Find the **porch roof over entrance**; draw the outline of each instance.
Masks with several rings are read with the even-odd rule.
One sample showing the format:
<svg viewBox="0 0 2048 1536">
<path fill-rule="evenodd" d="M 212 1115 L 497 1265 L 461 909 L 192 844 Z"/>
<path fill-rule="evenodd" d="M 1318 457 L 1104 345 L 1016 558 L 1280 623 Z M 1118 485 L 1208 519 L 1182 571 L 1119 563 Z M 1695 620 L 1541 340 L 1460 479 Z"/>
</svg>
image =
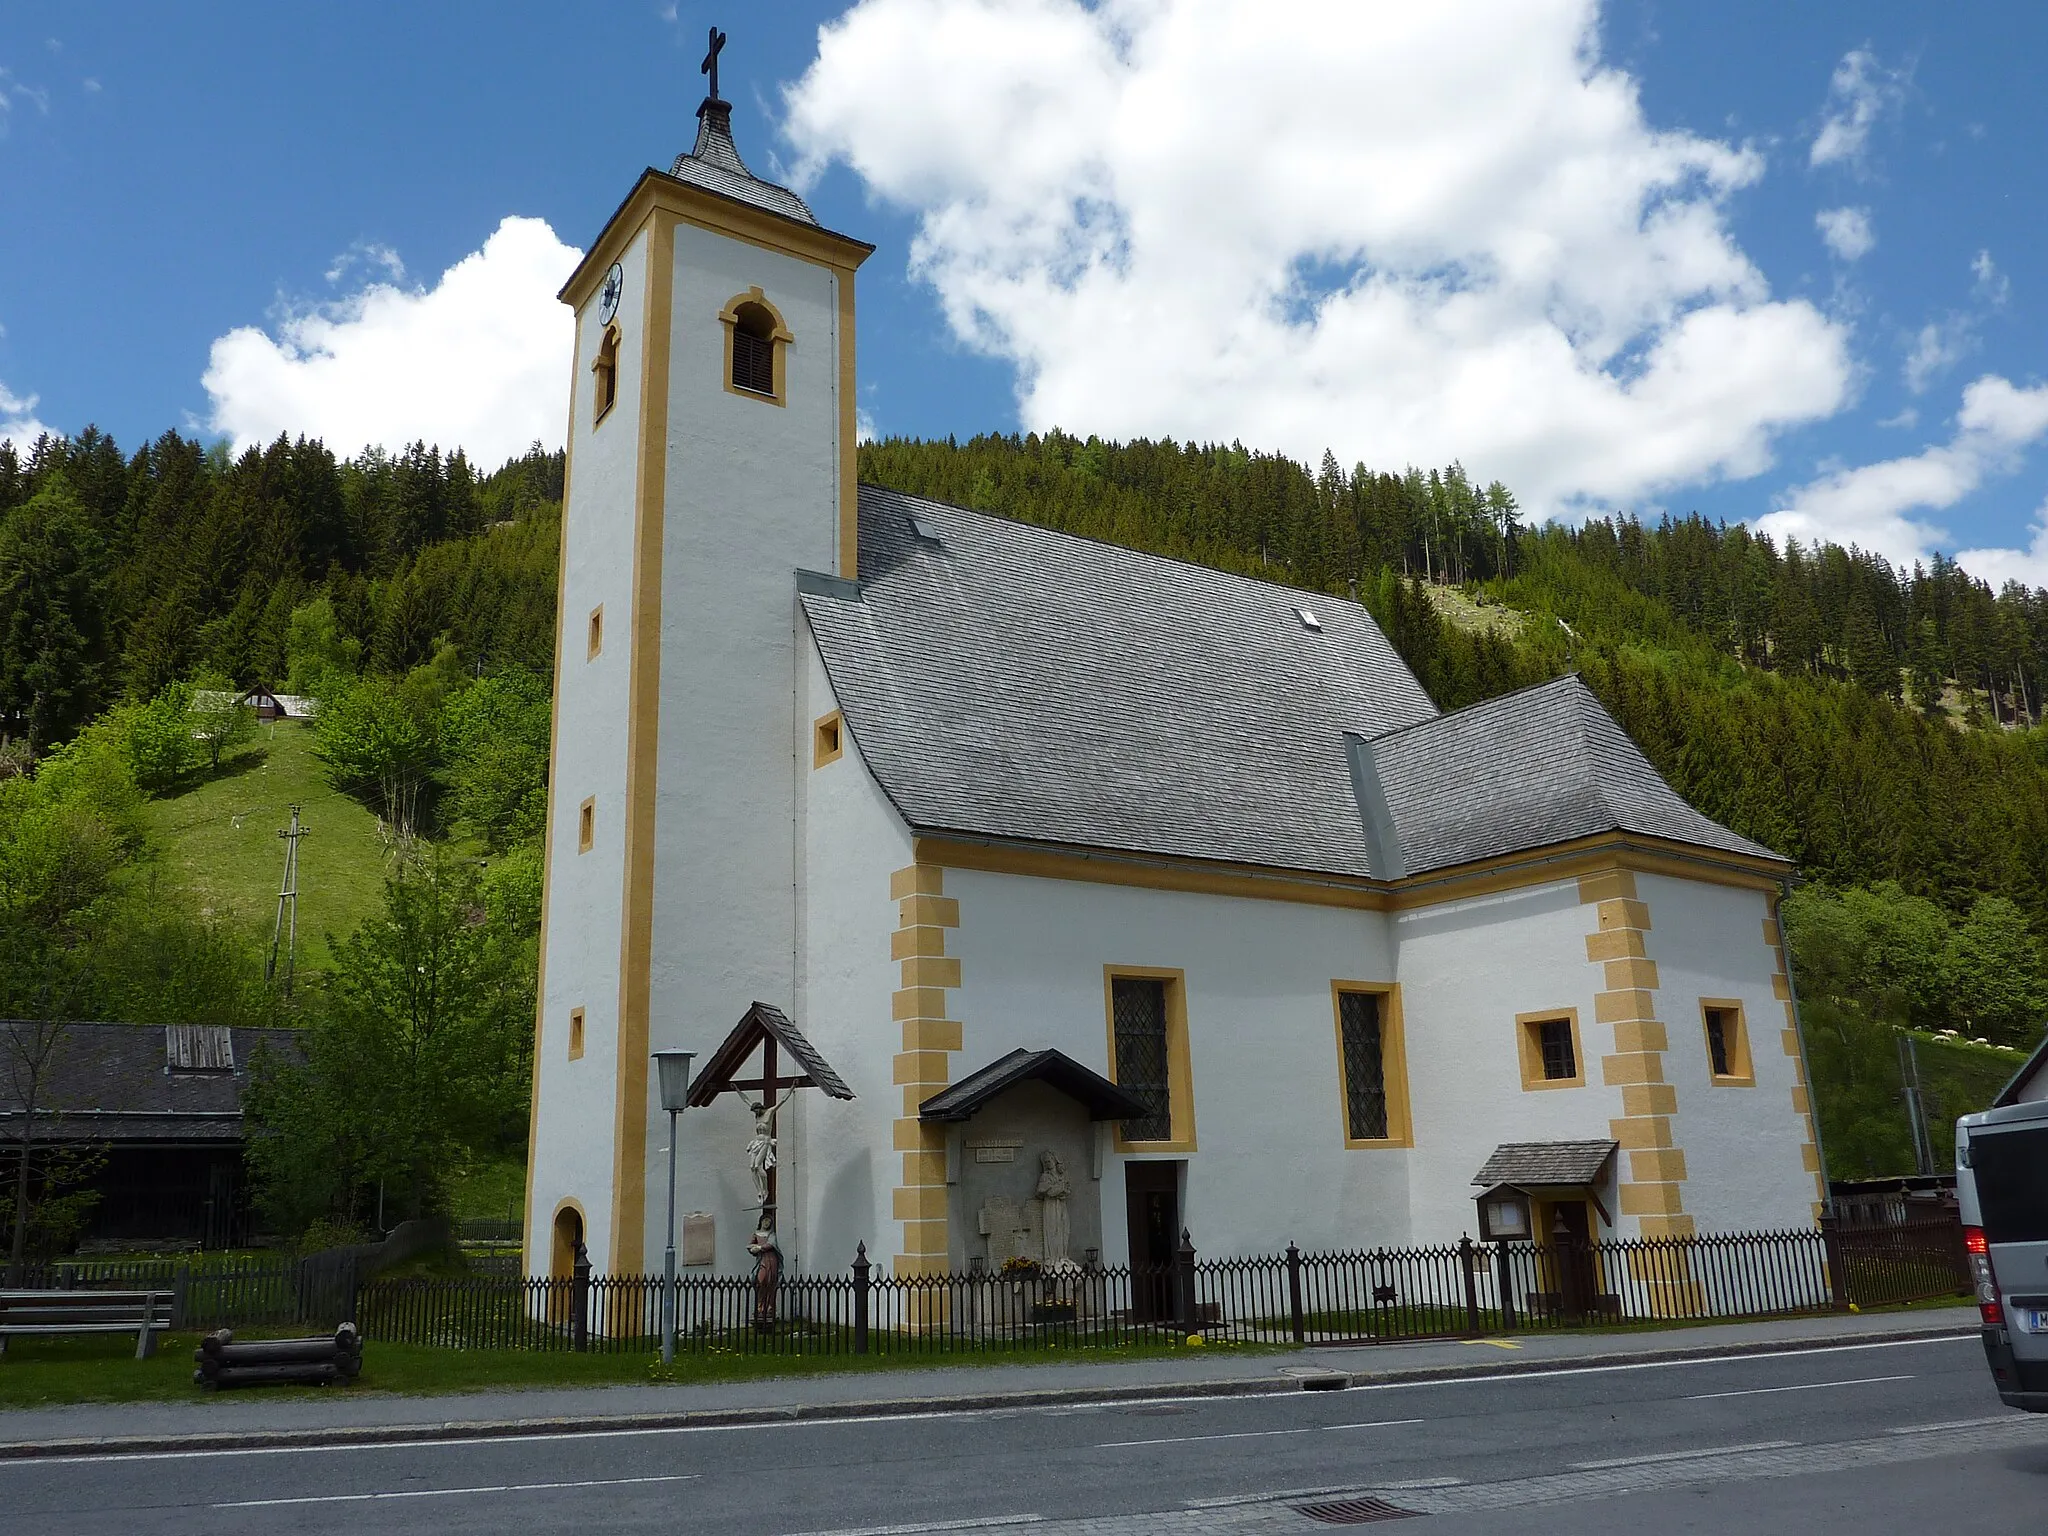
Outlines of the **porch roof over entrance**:
<svg viewBox="0 0 2048 1536">
<path fill-rule="evenodd" d="M 955 1122 L 969 1119 L 993 1099 L 1014 1086 L 1027 1081 L 1042 1081 L 1080 1103 L 1094 1120 L 1128 1119 L 1148 1114 L 1148 1106 L 1121 1087 L 1055 1049 L 1031 1051 L 1019 1048 L 920 1103 L 920 1119 L 935 1122 Z"/>
<path fill-rule="evenodd" d="M 1473 1185 L 1492 1187 L 1505 1185 L 1518 1188 L 1592 1186 L 1601 1182 L 1607 1165 L 1618 1149 L 1618 1141 L 1606 1139 L 1500 1144 L 1472 1180 Z"/>
</svg>

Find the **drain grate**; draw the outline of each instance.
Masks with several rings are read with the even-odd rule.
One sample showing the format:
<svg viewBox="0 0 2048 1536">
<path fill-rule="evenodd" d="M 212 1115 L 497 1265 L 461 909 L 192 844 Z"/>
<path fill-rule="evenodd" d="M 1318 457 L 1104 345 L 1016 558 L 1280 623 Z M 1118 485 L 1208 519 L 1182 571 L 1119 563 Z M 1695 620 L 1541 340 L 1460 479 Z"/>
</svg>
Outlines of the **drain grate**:
<svg viewBox="0 0 2048 1536">
<path fill-rule="evenodd" d="M 1368 1496 L 1331 1501 L 1292 1505 L 1297 1512 L 1319 1522 L 1334 1525 L 1352 1525 L 1395 1520 L 1414 1517 L 1420 1512 L 1399 1507 L 1379 1498 Z"/>
</svg>

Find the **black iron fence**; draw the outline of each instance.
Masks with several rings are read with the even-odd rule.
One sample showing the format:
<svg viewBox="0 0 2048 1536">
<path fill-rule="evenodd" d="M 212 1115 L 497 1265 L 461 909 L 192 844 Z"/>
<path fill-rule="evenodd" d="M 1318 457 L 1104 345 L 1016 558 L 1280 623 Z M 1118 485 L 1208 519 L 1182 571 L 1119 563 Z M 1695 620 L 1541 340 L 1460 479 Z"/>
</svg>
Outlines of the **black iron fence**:
<svg viewBox="0 0 2048 1536">
<path fill-rule="evenodd" d="M 998 1273 L 890 1274 L 859 1253 L 846 1271 L 784 1275 L 765 1285 L 752 1276 L 687 1273 L 677 1279 L 677 1347 L 704 1353 L 816 1355 L 923 1354 L 1162 1343 L 1193 1333 L 1250 1343 L 1363 1343 L 1600 1326 L 1764 1319 L 1969 1294 L 1971 1286 L 1958 1223 L 1952 1216 L 1891 1226 L 1822 1225 L 1817 1229 L 1561 1244 L 1459 1242 L 1445 1245 L 1203 1259 L 1186 1239 L 1172 1266 L 1025 1266 Z M 453 1348 L 649 1352 L 660 1345 L 663 1285 L 660 1276 L 576 1274 L 554 1279 L 491 1271 L 454 1278 L 361 1278 L 344 1254 L 298 1259 L 77 1260 L 33 1266 L 15 1283 L 28 1288 L 160 1290 L 172 1296 L 174 1328 L 357 1326 L 367 1340 Z"/>
<path fill-rule="evenodd" d="M 1363 1343 L 1585 1327 L 1763 1319 L 1969 1294 L 1959 1225 L 1937 1220 L 1889 1228 L 1839 1228 L 1625 1240 L 1572 1245 L 1470 1242 L 1421 1247 L 1202 1259 L 1185 1240 L 1177 1263 L 1161 1268 L 1089 1265 L 932 1275 L 886 1273 L 860 1253 L 845 1272 L 783 1275 L 766 1285 L 749 1275 L 685 1274 L 676 1283 L 678 1349 L 710 1353 L 807 1355 L 920 1354 L 1161 1343 L 1193 1333 L 1251 1343 Z M 367 1339 L 448 1347 L 649 1352 L 660 1344 L 663 1282 L 658 1275 L 596 1276 L 584 1271 L 568 1278 L 374 1279 L 356 1289 L 355 1319 Z"/>
</svg>

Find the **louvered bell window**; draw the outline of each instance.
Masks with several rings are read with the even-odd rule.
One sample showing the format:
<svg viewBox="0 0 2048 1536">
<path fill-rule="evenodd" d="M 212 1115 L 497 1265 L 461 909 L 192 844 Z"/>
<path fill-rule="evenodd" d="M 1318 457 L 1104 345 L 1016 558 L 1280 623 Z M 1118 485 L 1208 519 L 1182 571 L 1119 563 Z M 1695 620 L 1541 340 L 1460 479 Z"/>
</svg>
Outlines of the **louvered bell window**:
<svg viewBox="0 0 2048 1536">
<path fill-rule="evenodd" d="M 1384 1034 L 1379 994 L 1349 992 L 1340 994 L 1339 1004 L 1348 1130 L 1351 1140 L 1382 1140 L 1389 1136 L 1389 1113 L 1385 1073 Z"/>
<path fill-rule="evenodd" d="M 1115 1041 L 1116 1082 L 1148 1106 L 1148 1114 L 1123 1121 L 1125 1141 L 1166 1141 L 1172 1138 L 1165 982 L 1159 979 L 1118 977 L 1112 979 L 1112 1007 Z"/>
<path fill-rule="evenodd" d="M 767 337 L 755 335 L 740 326 L 735 326 L 732 341 L 733 384 L 735 388 L 770 396 L 774 395 L 773 361 L 773 341 Z"/>
</svg>

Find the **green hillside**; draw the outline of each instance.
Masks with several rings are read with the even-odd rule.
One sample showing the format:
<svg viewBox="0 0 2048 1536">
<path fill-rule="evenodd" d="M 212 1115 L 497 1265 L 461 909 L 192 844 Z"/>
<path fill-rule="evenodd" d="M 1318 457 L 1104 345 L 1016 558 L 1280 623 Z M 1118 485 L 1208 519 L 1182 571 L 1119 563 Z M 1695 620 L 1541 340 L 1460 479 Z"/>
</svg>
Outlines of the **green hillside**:
<svg viewBox="0 0 2048 1536">
<path fill-rule="evenodd" d="M 260 726 L 252 744 L 224 764 L 220 774 L 182 793 L 146 804 L 147 829 L 169 879 L 192 898 L 203 915 L 257 935 L 267 945 L 276 911 L 285 847 L 278 835 L 295 803 L 310 834 L 299 844 L 299 971 L 325 967 L 331 958 L 326 938 L 344 938 L 380 907 L 386 854 L 373 813 L 330 788 L 312 751 L 313 729 L 305 723 L 283 721 Z"/>
</svg>

